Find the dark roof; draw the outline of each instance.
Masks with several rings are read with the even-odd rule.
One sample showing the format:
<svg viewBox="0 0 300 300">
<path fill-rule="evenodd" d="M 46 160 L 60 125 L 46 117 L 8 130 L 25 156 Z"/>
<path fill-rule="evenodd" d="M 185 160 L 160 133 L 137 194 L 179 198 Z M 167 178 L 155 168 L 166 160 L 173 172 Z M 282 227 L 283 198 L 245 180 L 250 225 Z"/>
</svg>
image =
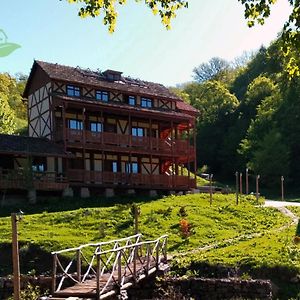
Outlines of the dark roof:
<svg viewBox="0 0 300 300">
<path fill-rule="evenodd" d="M 38 65 L 42 68 L 51 79 L 76 83 L 86 85 L 90 85 L 96 87 L 107 89 L 122 91 L 128 93 L 134 93 L 143 95 L 147 96 L 154 96 L 158 97 L 171 99 L 177 101 L 182 101 L 180 98 L 171 92 L 164 85 L 157 83 L 149 82 L 141 80 L 128 77 L 121 76 L 119 81 L 114 81 L 108 80 L 104 73 L 100 71 L 93 71 L 89 69 L 84 69 L 77 67 L 73 67 L 56 64 L 35 60 L 33 68 Z M 113 71 L 113 72 L 117 73 L 121 75 L 121 72 Z"/>
<path fill-rule="evenodd" d="M 29 154 L 39 156 L 65 156 L 67 155 L 64 150 L 63 146 L 54 143 L 45 138 L 39 138 L 23 136 L 10 135 L 0 134 L 0 153 L 11 154 L 16 154 L 27 155 Z"/>
<path fill-rule="evenodd" d="M 176 104 L 177 109 L 183 112 L 183 113 L 187 112 L 185 113 L 190 113 L 194 115 L 199 113 L 199 111 L 195 108 L 189 104 L 188 104 L 183 101 L 178 101 Z"/>
</svg>

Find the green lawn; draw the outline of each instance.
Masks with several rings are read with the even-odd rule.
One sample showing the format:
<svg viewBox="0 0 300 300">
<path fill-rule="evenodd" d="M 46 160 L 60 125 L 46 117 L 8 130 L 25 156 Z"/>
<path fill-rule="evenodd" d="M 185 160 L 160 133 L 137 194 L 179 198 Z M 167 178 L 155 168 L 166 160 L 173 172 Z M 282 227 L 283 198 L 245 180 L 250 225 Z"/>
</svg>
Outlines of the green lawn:
<svg viewBox="0 0 300 300">
<path fill-rule="evenodd" d="M 258 207 L 254 205 L 254 198 L 244 197 L 239 205 L 235 205 L 235 195 L 214 195 L 213 206 L 209 205 L 208 195 L 204 194 L 182 196 L 171 196 L 156 200 L 139 203 L 141 209 L 140 224 L 140 230 L 146 238 L 154 238 L 165 233 L 169 234 L 169 252 L 184 251 L 226 239 L 233 238 L 240 235 L 263 231 L 282 226 L 288 220 L 276 210 L 269 208 Z M 83 243 L 94 242 L 122 237 L 133 234 L 132 218 L 129 205 L 119 204 L 109 207 L 95 208 L 83 208 L 71 211 L 55 212 L 50 213 L 46 212 L 35 214 L 25 215 L 23 219 L 19 224 L 19 238 L 21 243 L 33 243 L 47 251 L 51 251 L 79 245 Z M 0 221 L 0 242 L 11 242 L 10 217 L 2 217 Z M 187 239 L 183 238 L 180 233 L 179 225 L 180 219 L 185 219 L 192 225 L 191 236 Z M 179 209 L 184 207 L 182 216 L 179 215 Z"/>
<path fill-rule="evenodd" d="M 255 197 L 245 196 L 240 199 L 239 205 L 235 205 L 235 194 L 226 195 L 214 194 L 211 207 L 208 193 L 182 196 L 169 196 L 154 200 L 140 199 L 136 203 L 140 206 L 141 212 L 139 226 L 140 232 L 148 239 L 153 239 L 163 234 L 169 234 L 168 249 L 175 258 L 173 262 L 173 269 L 179 274 L 192 274 L 203 275 L 201 265 L 205 265 L 206 271 L 220 265 L 239 268 L 247 275 L 264 274 L 261 270 L 271 270 L 271 275 L 278 267 L 282 273 L 294 273 L 300 271 L 300 248 L 292 243 L 292 238 L 295 231 L 294 227 L 282 231 L 282 226 L 288 224 L 292 221 L 275 209 L 262 207 L 256 203 Z M 133 234 L 133 223 L 130 204 L 114 204 L 98 199 L 78 200 L 62 199 L 58 202 L 50 202 L 44 203 L 44 212 L 35 213 L 34 210 L 41 211 L 41 205 L 31 209 L 19 223 L 19 234 L 22 272 L 27 272 L 35 268 L 38 272 L 51 269 L 51 258 L 47 253 L 51 251 L 74 247 L 84 243 L 104 241 Z M 8 247 L 11 240 L 11 232 L 10 217 L 0 217 L 0 250 Z M 11 267 L 10 254 L 8 250 L 5 255 L 0 256 L 0 275 L 9 273 Z M 187 253 L 178 258 L 178 254 L 214 243 L 218 243 L 218 248 L 203 252 Z M 190 234 L 187 238 L 182 236 L 179 223 L 184 218 L 190 226 Z M 260 237 L 246 239 L 252 233 L 261 233 Z M 234 240 L 231 244 L 226 240 L 246 236 L 240 240 Z M 73 205 L 75 207 L 84 206 L 73 210 L 66 210 Z"/>
</svg>

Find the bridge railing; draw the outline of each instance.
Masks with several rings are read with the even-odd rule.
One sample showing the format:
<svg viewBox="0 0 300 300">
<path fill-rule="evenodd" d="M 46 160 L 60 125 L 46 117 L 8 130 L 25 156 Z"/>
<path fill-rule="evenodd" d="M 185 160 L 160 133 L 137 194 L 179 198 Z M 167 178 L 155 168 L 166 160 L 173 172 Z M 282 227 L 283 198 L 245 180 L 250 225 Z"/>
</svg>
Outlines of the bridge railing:
<svg viewBox="0 0 300 300">
<path fill-rule="evenodd" d="M 71 248 L 58 251 L 52 252 L 53 259 L 52 288 L 53 293 L 57 292 L 68 286 L 78 283 L 83 283 L 87 280 L 97 276 L 96 266 L 97 268 L 97 254 L 101 249 L 105 251 L 113 251 L 121 247 L 125 247 L 130 245 L 140 243 L 142 235 L 138 234 L 124 238 L 105 242 L 85 244 L 75 248 Z M 106 262 L 107 267 L 111 265 L 112 258 Z"/>
<path fill-rule="evenodd" d="M 142 241 L 142 234 L 137 234 L 126 238 L 114 240 L 106 242 L 85 244 L 75 248 L 65 249 L 60 251 L 52 252 L 53 258 L 53 264 L 52 287 L 53 293 L 58 292 L 69 286 L 86 282 L 87 280 L 96 279 L 97 296 L 100 300 L 100 296 L 114 290 L 120 290 L 125 289 L 134 283 L 146 277 L 158 269 L 160 264 L 167 261 L 167 235 L 164 235 L 155 240 L 149 241 Z"/>
<path fill-rule="evenodd" d="M 167 235 L 164 235 L 155 240 L 149 241 L 138 241 L 134 244 L 130 244 L 113 249 L 108 250 L 104 250 L 100 247 L 96 253 L 97 261 L 97 274 L 96 278 L 97 282 L 97 298 L 100 299 L 101 295 L 105 294 L 114 289 L 123 290 L 159 269 L 160 262 L 167 262 Z"/>
</svg>

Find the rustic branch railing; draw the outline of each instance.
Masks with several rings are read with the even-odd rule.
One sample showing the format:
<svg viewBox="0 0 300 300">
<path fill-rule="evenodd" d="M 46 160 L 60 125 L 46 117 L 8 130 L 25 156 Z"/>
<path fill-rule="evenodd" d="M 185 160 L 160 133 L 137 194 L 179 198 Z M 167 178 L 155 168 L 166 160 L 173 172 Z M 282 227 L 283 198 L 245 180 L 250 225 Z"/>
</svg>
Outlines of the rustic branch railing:
<svg viewBox="0 0 300 300">
<path fill-rule="evenodd" d="M 160 263 L 167 261 L 167 235 L 164 235 L 157 239 L 152 241 L 141 241 L 142 235 L 138 234 L 126 238 L 94 244 L 88 244 L 75 248 L 67 249 L 55 252 L 52 252 L 53 258 L 53 275 L 52 288 L 54 293 L 61 291 L 65 287 L 64 282 L 68 286 L 78 284 L 82 284 L 88 280 L 95 279 L 95 284 L 97 299 L 100 299 L 101 295 L 105 294 L 113 290 L 118 290 L 125 289 L 136 282 L 144 278 L 159 268 Z M 86 253 L 91 253 L 88 259 Z M 83 251 L 88 249 L 91 251 Z M 66 255 L 68 259 L 66 262 Z"/>
</svg>

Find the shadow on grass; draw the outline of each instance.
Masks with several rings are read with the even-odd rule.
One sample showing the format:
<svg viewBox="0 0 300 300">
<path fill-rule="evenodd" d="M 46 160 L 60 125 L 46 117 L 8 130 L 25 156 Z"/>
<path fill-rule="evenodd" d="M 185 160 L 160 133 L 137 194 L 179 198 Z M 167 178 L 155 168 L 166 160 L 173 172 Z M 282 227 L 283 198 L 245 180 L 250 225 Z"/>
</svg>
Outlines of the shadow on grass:
<svg viewBox="0 0 300 300">
<path fill-rule="evenodd" d="M 18 212 L 21 210 L 26 214 L 30 215 L 31 214 L 41 213 L 46 211 L 49 212 L 60 212 L 74 210 L 81 208 L 106 207 L 111 207 L 117 205 L 124 205 L 134 203 L 141 203 L 154 201 L 160 198 L 160 196 L 153 198 L 145 196 L 119 196 L 111 198 L 99 197 L 93 197 L 85 199 L 79 198 L 75 198 L 65 197 L 67 198 L 50 197 L 46 199 L 41 199 L 34 205 L 26 203 L 23 203 L 19 205 L 9 206 L 0 208 L 0 217 L 5 217 L 10 216 L 11 213 Z"/>
</svg>

